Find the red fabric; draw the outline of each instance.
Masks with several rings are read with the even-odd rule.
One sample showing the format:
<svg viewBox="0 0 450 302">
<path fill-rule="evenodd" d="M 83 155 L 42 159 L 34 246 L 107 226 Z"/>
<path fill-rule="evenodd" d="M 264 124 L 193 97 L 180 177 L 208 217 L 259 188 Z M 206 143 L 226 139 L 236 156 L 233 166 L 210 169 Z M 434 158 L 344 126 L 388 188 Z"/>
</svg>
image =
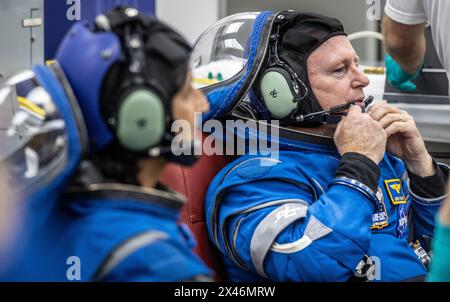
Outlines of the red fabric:
<svg viewBox="0 0 450 302">
<path fill-rule="evenodd" d="M 203 155 L 197 163 L 193 167 L 187 168 L 172 164 L 168 164 L 160 180 L 162 184 L 186 196 L 187 202 L 182 210 L 180 219 L 182 223 L 188 225 L 197 241 L 197 246 L 194 251 L 205 263 L 209 267 L 215 272 L 214 280 L 218 281 L 224 281 L 225 279 L 223 266 L 219 252 L 211 243 L 207 232 L 204 214 L 204 201 L 207 190 L 212 180 L 222 168 L 230 162 L 230 159 L 224 156 L 207 156 Z"/>
</svg>

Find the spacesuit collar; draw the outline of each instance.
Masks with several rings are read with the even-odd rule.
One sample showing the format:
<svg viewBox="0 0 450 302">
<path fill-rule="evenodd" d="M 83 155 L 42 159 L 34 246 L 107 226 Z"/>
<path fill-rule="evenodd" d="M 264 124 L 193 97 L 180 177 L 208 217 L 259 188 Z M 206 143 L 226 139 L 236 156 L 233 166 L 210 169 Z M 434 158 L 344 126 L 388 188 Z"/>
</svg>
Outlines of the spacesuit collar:
<svg viewBox="0 0 450 302">
<path fill-rule="evenodd" d="M 303 130 L 294 129 L 282 127 L 280 129 L 280 138 L 284 138 L 298 141 L 322 146 L 332 148 L 336 148 L 332 137 L 325 136 L 317 134 L 310 133 Z"/>
<path fill-rule="evenodd" d="M 227 118 L 237 120 L 242 120 L 245 122 L 249 121 L 253 121 L 260 125 L 263 125 L 270 129 L 269 133 L 276 133 L 278 130 L 279 136 L 279 142 L 280 150 L 291 150 L 293 151 L 303 149 L 301 150 L 307 149 L 336 153 L 338 152 L 336 147 L 334 141 L 333 137 L 323 136 L 324 135 L 313 134 L 308 132 L 284 127 L 280 126 L 276 126 L 272 124 L 268 124 L 266 121 L 256 120 L 240 114 L 235 111 L 233 114 L 228 116 Z"/>
<path fill-rule="evenodd" d="M 93 183 L 79 187 L 71 187 L 66 191 L 66 195 L 73 197 L 80 196 L 105 200 L 125 200 L 141 202 L 152 205 L 178 211 L 186 202 L 185 197 L 178 193 L 169 189 L 164 190 L 117 183 Z"/>
<path fill-rule="evenodd" d="M 180 194 L 161 185 L 158 185 L 157 188 L 151 188 L 127 184 L 119 183 L 104 178 L 103 176 L 90 161 L 85 160 L 80 163 L 78 173 L 65 193 L 73 197 L 72 195 L 78 195 L 89 196 L 89 198 L 94 198 L 115 200 L 119 199 L 126 200 L 141 201 L 148 204 L 151 204 L 178 211 L 186 202 L 185 197 Z"/>
</svg>

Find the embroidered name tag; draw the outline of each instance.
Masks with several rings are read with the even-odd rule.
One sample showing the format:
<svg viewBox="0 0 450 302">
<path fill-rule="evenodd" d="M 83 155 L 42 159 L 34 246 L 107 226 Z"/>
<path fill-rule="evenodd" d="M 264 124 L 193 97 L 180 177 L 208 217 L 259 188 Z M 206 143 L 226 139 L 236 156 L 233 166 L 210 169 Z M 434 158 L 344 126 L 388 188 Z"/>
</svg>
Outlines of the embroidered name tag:
<svg viewBox="0 0 450 302">
<path fill-rule="evenodd" d="M 378 188 L 376 195 L 380 203 L 380 210 L 373 214 L 372 216 L 373 224 L 371 228 L 373 231 L 374 229 L 379 230 L 384 228 L 389 225 L 388 220 L 388 216 L 386 208 L 384 201 L 384 198 L 383 193 L 381 188 Z"/>
</svg>

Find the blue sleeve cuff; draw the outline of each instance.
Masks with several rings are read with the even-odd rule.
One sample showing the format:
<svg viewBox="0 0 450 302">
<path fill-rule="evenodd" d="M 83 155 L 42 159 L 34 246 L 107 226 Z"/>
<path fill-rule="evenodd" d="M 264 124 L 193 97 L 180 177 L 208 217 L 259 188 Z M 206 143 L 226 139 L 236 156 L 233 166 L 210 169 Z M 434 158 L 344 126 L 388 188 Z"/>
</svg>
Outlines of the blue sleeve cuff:
<svg viewBox="0 0 450 302">
<path fill-rule="evenodd" d="M 377 197 L 374 191 L 370 188 L 364 184 L 357 180 L 348 178 L 346 177 L 337 177 L 329 184 L 331 185 L 335 184 L 344 185 L 354 189 L 358 191 L 364 195 L 370 200 L 372 205 L 376 211 L 380 211 L 384 208 L 383 207 L 380 200 Z"/>
</svg>

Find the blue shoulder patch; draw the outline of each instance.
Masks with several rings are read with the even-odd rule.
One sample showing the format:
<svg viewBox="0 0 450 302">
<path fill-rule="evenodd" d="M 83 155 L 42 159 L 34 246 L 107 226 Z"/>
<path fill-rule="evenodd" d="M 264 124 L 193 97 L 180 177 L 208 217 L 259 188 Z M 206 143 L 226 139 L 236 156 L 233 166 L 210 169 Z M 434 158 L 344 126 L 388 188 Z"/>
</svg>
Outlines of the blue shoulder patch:
<svg viewBox="0 0 450 302">
<path fill-rule="evenodd" d="M 273 167 L 282 162 L 269 158 L 255 158 L 242 163 L 242 165 L 237 170 L 237 174 L 241 177 L 247 179 L 251 179 L 263 177 L 271 171 Z"/>
</svg>

